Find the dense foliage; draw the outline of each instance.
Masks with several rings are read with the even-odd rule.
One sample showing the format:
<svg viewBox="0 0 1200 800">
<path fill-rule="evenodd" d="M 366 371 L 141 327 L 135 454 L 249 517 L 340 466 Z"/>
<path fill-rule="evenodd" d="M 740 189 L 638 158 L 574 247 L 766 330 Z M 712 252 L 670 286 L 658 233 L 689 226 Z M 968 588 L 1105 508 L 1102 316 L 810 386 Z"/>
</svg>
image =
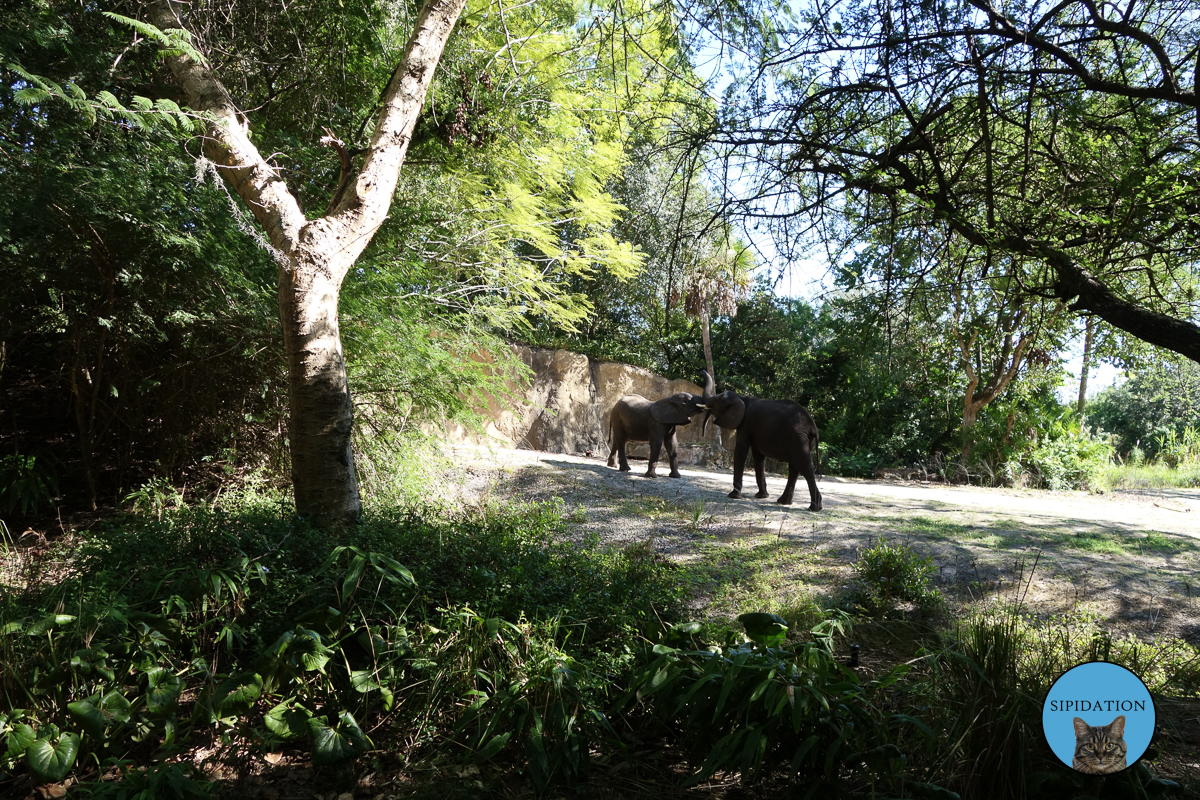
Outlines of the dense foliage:
<svg viewBox="0 0 1200 800">
<path fill-rule="evenodd" d="M 149 766 L 156 772 L 182 769 L 169 763 L 171 755 L 206 741 L 227 748 L 246 737 L 259 748 L 304 745 L 316 767 L 343 763 L 372 746 L 366 732 L 385 723 L 395 736 L 411 736 L 407 758 L 418 758 L 424 746 L 474 737 L 473 759 L 489 761 L 511 743 L 513 752 L 529 752 L 531 768 L 551 759 L 539 782 L 586 768 L 588 741 L 602 734 L 610 673 L 624 669 L 632 657 L 634 636 L 679 613 L 680 587 L 657 561 L 562 542 L 562 508 L 552 505 L 492 509 L 486 516 L 391 511 L 368 519 L 349 540 L 336 538 L 293 520 L 286 507 L 229 497 L 225 509 L 200 508 L 112 520 L 80 544 L 76 575 L 63 582 L 45 581 L 41 564 L 25 564 L 26 591 L 8 593 L 0 610 L 0 645 L 6 667 L 0 721 L 1 765 L 13 778 L 29 772 L 43 781 L 60 781 L 74 769 Z"/>
<path fill-rule="evenodd" d="M 1200 366 L 1193 362 L 1173 360 L 1133 371 L 1124 383 L 1101 392 L 1087 407 L 1087 421 L 1101 430 L 1114 436 L 1117 449 L 1124 456 L 1129 456 L 1135 448 L 1150 457 L 1178 447 L 1189 439 L 1197 439 L 1200 428 Z"/>
</svg>

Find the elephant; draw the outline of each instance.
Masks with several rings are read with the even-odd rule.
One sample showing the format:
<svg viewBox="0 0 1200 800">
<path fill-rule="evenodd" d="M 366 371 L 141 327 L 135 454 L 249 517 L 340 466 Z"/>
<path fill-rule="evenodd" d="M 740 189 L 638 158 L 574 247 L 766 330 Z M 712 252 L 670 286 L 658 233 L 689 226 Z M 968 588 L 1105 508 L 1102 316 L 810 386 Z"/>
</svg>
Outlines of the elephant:
<svg viewBox="0 0 1200 800">
<path fill-rule="evenodd" d="M 741 497 L 742 481 L 747 453 L 753 454 L 758 492 L 756 498 L 768 497 L 764 469 L 765 457 L 788 462 L 789 468 L 787 484 L 777 502 L 784 505 L 792 504 L 795 485 L 800 474 L 804 474 L 810 493 L 810 511 L 822 510 L 822 497 L 817 486 L 812 454 L 818 451 L 819 432 L 808 410 L 792 400 L 769 400 L 740 396 L 731 390 L 716 395 L 714 378 L 705 371 L 706 380 L 704 398 L 706 409 L 702 430 L 706 430 L 711 417 L 719 427 L 737 429 L 734 456 L 733 490 L 728 496 L 735 499 Z"/>
<path fill-rule="evenodd" d="M 613 467 L 619 454 L 620 471 L 630 471 L 626 453 L 626 442 L 631 441 L 646 441 L 650 443 L 650 460 L 645 477 L 656 477 L 656 467 L 661 449 L 665 444 L 670 466 L 669 477 L 681 477 L 677 467 L 676 426 L 689 424 L 692 418 L 704 410 L 702 397 L 689 393 L 681 392 L 654 402 L 636 394 L 624 396 L 614 405 L 609 418 L 609 440 L 611 447 L 607 465 Z"/>
</svg>

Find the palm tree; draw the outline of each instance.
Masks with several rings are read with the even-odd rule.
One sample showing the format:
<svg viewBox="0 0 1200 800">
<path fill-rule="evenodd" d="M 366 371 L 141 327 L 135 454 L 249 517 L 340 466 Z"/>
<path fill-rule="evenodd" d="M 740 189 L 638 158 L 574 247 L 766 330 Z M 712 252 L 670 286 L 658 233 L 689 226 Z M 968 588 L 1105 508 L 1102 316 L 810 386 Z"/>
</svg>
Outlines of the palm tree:
<svg viewBox="0 0 1200 800">
<path fill-rule="evenodd" d="M 711 346 L 710 320 L 713 315 L 736 316 L 738 301 L 748 296 L 751 283 L 750 271 L 756 266 L 749 246 L 744 243 L 704 239 L 697 237 L 684 254 L 684 263 L 689 265 L 682 288 L 684 310 L 686 314 L 701 319 L 702 338 L 705 361 L 709 376 L 716 376 Z M 720 431 L 718 427 L 716 437 L 720 444 Z"/>
</svg>

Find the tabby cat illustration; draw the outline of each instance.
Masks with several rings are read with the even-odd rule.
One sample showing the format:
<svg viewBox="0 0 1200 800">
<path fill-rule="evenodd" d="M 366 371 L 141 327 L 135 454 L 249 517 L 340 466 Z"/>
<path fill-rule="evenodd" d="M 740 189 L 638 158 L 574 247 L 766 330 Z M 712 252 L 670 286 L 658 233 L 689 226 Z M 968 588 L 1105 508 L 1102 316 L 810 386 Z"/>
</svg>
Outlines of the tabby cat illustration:
<svg viewBox="0 0 1200 800">
<path fill-rule="evenodd" d="M 1111 774 L 1127 768 L 1127 748 L 1123 736 L 1126 719 L 1124 715 L 1119 715 L 1107 726 L 1089 726 L 1083 719 L 1075 717 L 1073 721 L 1076 735 L 1076 745 L 1072 767 L 1077 771 L 1088 774 Z"/>
</svg>

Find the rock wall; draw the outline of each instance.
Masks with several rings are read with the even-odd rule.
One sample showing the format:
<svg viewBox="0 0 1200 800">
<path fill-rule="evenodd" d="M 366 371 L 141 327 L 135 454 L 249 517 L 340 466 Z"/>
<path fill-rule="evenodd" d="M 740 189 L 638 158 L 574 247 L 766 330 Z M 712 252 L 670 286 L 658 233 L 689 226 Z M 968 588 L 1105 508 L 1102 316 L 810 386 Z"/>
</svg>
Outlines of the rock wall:
<svg viewBox="0 0 1200 800">
<path fill-rule="evenodd" d="M 703 387 L 686 380 L 672 380 L 631 365 L 598 361 L 573 352 L 513 345 L 516 355 L 532 371 L 533 379 L 527 388 L 509 385 L 513 397 L 507 404 L 487 397 L 486 406 L 478 409 L 486 421 L 483 438 L 459 424 L 448 424 L 446 434 L 451 441 L 479 441 L 484 438 L 504 447 L 607 457 L 608 413 L 621 397 L 635 393 L 654 401 L 678 392 L 702 393 Z M 728 461 L 728 455 L 718 442 L 718 429 L 710 423 L 706 435 L 701 435 L 701 415 L 690 424 L 676 428 L 681 463 L 714 465 Z M 649 449 L 647 443 L 631 444 L 627 450 L 632 457 L 648 458 Z"/>
</svg>

